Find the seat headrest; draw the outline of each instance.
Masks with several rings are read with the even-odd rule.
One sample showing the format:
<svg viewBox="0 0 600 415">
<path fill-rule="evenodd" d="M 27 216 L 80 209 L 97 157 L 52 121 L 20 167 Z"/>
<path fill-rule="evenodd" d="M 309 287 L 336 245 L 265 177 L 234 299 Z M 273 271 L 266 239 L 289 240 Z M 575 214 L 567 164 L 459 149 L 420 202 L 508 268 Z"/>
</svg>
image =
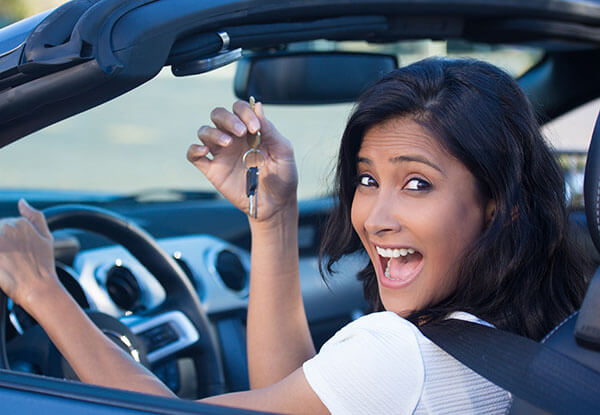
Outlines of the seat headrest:
<svg viewBox="0 0 600 415">
<path fill-rule="evenodd" d="M 600 114 L 596 121 L 591 140 L 588 152 L 585 170 L 584 185 L 584 201 L 586 217 L 589 230 L 592 240 L 597 250 L 600 252 Z"/>
</svg>

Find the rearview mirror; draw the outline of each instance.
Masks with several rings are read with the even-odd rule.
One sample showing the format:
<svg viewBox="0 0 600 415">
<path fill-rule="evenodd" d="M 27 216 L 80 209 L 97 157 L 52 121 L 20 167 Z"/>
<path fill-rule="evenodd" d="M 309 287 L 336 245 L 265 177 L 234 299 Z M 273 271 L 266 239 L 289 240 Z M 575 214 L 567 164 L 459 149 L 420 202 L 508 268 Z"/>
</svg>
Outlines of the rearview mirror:
<svg viewBox="0 0 600 415">
<path fill-rule="evenodd" d="M 391 55 L 341 52 L 304 52 L 302 53 L 290 53 L 247 56 L 238 62 L 234 84 L 234 90 L 237 97 L 246 100 L 251 96 L 266 104 L 285 104 L 298 105 L 338 103 L 355 101 L 364 89 L 379 80 L 383 75 L 397 67 L 396 57 Z"/>
</svg>

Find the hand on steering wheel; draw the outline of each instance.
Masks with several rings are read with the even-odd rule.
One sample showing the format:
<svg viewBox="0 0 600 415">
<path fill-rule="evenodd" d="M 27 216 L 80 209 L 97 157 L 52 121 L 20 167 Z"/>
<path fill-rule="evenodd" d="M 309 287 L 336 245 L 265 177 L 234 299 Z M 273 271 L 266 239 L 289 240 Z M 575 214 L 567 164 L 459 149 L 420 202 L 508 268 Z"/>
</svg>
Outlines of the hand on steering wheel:
<svg viewBox="0 0 600 415">
<path fill-rule="evenodd" d="M 23 218 L 3 220 L 0 224 L 0 287 L 27 311 L 35 316 L 35 291 L 42 288 L 50 289 L 63 289 L 55 275 L 51 231 L 68 228 L 92 232 L 103 236 L 123 246 L 155 277 L 165 290 L 166 298 L 162 304 L 138 315 L 143 323 L 144 330 L 149 330 L 176 316 L 175 323 L 179 322 L 189 330 L 194 331 L 193 341 L 177 352 L 177 356 L 184 354 L 194 358 L 197 373 L 199 397 L 225 393 L 224 377 L 218 344 L 209 321 L 191 284 L 185 274 L 173 259 L 163 251 L 150 235 L 132 223 L 113 213 L 103 209 L 78 205 L 64 205 L 47 209 L 42 213 L 29 207 L 23 202 L 19 202 L 19 208 Z M 6 340 L 0 324 L 0 358 L 6 354 Z M 0 307 L 0 321 L 5 322 L 6 306 Z M 23 251 L 15 254 L 15 247 Z"/>
<path fill-rule="evenodd" d="M 53 249 L 53 239 L 43 215 L 40 211 L 34 209 L 22 199 L 17 204 L 21 218 L 9 218 L 0 220 L 0 288 L 5 294 L 31 314 L 31 308 L 34 304 L 36 296 L 57 288 L 63 289 L 56 276 Z"/>
</svg>

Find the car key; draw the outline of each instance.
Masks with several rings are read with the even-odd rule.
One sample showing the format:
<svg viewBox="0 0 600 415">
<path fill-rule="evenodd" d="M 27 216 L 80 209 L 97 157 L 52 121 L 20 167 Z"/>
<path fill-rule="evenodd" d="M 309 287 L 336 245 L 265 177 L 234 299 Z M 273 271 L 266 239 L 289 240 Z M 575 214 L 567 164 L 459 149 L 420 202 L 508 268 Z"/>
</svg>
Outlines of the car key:
<svg viewBox="0 0 600 415">
<path fill-rule="evenodd" d="M 249 199 L 249 215 L 254 218 L 257 218 L 257 194 L 259 171 L 259 167 L 254 166 L 247 169 L 246 178 L 246 194 Z"/>
<path fill-rule="evenodd" d="M 250 148 L 254 149 L 258 149 L 261 143 L 261 136 L 260 131 L 256 131 L 258 132 L 254 134 L 248 133 L 247 136 L 247 143 Z M 255 112 L 255 99 L 252 95 L 249 98 L 249 105 L 253 112 Z"/>
<path fill-rule="evenodd" d="M 249 216 L 257 219 L 257 207 L 258 203 L 257 196 L 259 173 L 260 168 L 264 163 L 264 156 L 258 148 L 261 142 L 260 131 L 255 134 L 247 133 L 247 143 L 250 148 L 244 155 L 242 161 L 247 170 L 246 175 L 246 194 L 249 199 Z M 249 167 L 247 157 L 252 154 L 254 157 L 254 162 L 259 163 L 259 156 L 262 157 L 262 162 L 261 166 L 254 164 Z M 252 95 L 249 99 L 250 108 L 255 112 L 255 100 Z"/>
<path fill-rule="evenodd" d="M 257 218 L 257 195 L 259 180 L 259 171 L 262 166 L 264 166 L 265 160 L 264 156 L 259 149 L 250 148 L 243 156 L 242 162 L 246 169 L 246 195 L 249 199 L 249 215 L 254 218 Z M 255 156 L 250 159 L 247 157 L 251 155 Z"/>
</svg>

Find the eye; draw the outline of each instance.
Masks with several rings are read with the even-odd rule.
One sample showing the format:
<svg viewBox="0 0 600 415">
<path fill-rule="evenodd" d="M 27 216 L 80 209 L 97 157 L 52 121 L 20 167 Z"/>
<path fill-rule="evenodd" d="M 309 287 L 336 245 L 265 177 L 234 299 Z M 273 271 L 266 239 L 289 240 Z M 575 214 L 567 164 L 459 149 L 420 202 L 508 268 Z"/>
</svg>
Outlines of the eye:
<svg viewBox="0 0 600 415">
<path fill-rule="evenodd" d="M 411 178 L 405 185 L 403 189 L 408 190 L 415 191 L 419 191 L 428 190 L 431 188 L 431 184 L 425 180 L 420 178 Z"/>
<path fill-rule="evenodd" d="M 358 178 L 358 184 L 361 186 L 369 187 L 373 186 L 377 186 L 377 182 L 374 178 L 367 174 L 360 174 Z"/>
</svg>

